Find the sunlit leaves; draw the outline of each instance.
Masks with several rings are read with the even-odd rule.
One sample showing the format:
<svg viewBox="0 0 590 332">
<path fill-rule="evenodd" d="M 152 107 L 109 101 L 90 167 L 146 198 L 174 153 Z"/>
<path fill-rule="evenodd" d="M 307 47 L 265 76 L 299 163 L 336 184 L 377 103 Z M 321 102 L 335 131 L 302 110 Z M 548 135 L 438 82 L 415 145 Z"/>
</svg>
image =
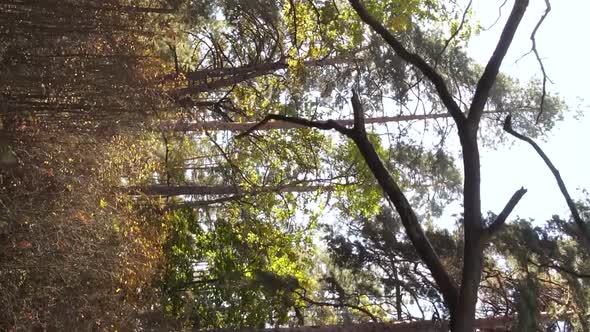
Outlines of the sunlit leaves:
<svg viewBox="0 0 590 332">
<path fill-rule="evenodd" d="M 269 223 L 262 222 L 256 208 L 235 206 L 226 213 L 219 211 L 214 225 L 195 212 L 179 211 L 170 216 L 170 233 L 168 254 L 170 267 L 163 285 L 169 297 L 169 311 L 202 327 L 218 327 L 261 326 L 267 321 L 275 319 L 279 322 L 286 322 L 289 318 L 288 311 L 297 302 L 292 293 L 301 283 L 306 284 L 305 266 L 310 263 L 303 256 L 307 250 L 302 237 L 297 232 L 291 234 L 285 233 Z M 188 298 L 182 295 L 184 291 L 190 290 L 193 296 Z"/>
</svg>

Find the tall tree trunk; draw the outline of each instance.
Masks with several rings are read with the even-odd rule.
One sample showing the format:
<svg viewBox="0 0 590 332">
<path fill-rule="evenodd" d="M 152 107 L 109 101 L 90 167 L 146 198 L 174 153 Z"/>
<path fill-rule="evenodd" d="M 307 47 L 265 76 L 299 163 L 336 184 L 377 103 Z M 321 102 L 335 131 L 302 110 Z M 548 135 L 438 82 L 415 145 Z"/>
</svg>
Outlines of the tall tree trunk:
<svg viewBox="0 0 590 332">
<path fill-rule="evenodd" d="M 471 129 L 464 130 L 460 133 L 463 156 L 465 177 L 464 182 L 464 241 L 462 279 L 460 287 L 457 308 L 451 312 L 451 326 L 453 331 L 473 331 L 474 327 L 476 306 L 478 298 L 477 294 L 480 282 L 483 265 L 483 258 L 484 238 L 482 234 L 484 228 L 481 211 L 480 184 L 480 161 L 477 140 L 477 130 L 471 126 L 466 126 Z"/>
<path fill-rule="evenodd" d="M 218 185 L 209 186 L 203 185 L 188 185 L 172 186 L 157 184 L 158 185 L 138 186 L 123 188 L 130 193 L 138 193 L 153 196 L 171 196 L 194 195 L 241 195 L 276 192 L 280 193 L 295 192 L 301 193 L 305 192 L 322 191 L 333 191 L 336 187 L 329 185 L 299 185 L 289 184 L 281 186 L 254 188 L 247 190 L 236 186 Z"/>
</svg>

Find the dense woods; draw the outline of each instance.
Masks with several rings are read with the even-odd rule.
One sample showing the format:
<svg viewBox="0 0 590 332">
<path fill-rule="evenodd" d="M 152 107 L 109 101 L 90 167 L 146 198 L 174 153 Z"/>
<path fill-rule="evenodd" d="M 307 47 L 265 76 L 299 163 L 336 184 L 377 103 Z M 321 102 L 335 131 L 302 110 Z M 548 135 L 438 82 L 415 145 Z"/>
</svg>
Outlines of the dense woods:
<svg viewBox="0 0 590 332">
<path fill-rule="evenodd" d="M 305 327 L 338 325 L 351 332 L 368 328 L 396 331 L 436 329 L 455 332 L 500 327 L 517 331 L 590 331 L 590 232 L 590 198 L 571 196 L 557 169 L 538 144 L 569 112 L 568 102 L 549 89 L 543 63 L 534 43 L 531 55 L 541 65 L 541 78 L 523 82 L 500 72 L 503 61 L 530 1 L 511 0 L 501 12 L 507 19 L 487 64 L 476 63 L 465 50 L 470 39 L 482 29 L 468 2 L 376 0 L 225 0 L 203 1 L 165 0 L 9 0 L 0 3 L 0 270 L 0 331 L 199 330 L 288 327 L 305 332 Z M 571 214 L 536 220 L 510 214 L 527 191 L 517 182 L 502 211 L 482 210 L 480 152 L 509 145 L 525 145 L 540 154 L 528 167 L 550 167 Z M 445 212 L 451 204 L 460 205 L 460 213 L 451 216 Z"/>
</svg>

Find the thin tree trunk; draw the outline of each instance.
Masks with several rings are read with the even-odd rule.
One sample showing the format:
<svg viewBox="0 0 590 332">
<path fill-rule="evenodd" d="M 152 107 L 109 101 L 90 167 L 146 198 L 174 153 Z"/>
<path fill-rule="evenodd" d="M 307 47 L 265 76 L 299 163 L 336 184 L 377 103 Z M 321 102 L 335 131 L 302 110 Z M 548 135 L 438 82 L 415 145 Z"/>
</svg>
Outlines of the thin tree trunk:
<svg viewBox="0 0 590 332">
<path fill-rule="evenodd" d="M 170 196 L 193 195 L 240 195 L 275 192 L 280 193 L 287 193 L 289 192 L 298 193 L 318 191 L 334 191 L 335 187 L 331 185 L 291 185 L 268 187 L 254 188 L 247 190 L 239 187 L 223 185 L 215 185 L 211 186 L 201 185 L 189 185 L 171 186 L 157 184 L 159 185 L 137 186 L 123 188 L 130 193 L 137 193 L 152 196 Z"/>
<path fill-rule="evenodd" d="M 248 80 L 263 76 L 279 70 L 288 69 L 288 61 L 285 59 L 274 62 L 270 62 L 248 65 L 239 67 L 229 68 L 209 69 L 191 72 L 186 75 L 189 82 L 189 87 L 177 90 L 177 96 L 180 98 L 193 94 L 217 90 L 223 88 L 230 87 Z M 311 60 L 303 62 L 303 65 L 309 67 L 317 67 L 342 64 L 357 61 L 353 58 L 330 58 L 319 60 Z"/>
</svg>

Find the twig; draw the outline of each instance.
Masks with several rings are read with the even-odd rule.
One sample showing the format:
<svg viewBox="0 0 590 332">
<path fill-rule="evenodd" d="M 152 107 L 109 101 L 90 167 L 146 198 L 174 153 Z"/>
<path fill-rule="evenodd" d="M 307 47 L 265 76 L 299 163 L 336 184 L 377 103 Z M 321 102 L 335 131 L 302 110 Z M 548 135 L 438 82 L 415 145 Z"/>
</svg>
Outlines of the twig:
<svg viewBox="0 0 590 332">
<path fill-rule="evenodd" d="M 542 94 L 541 96 L 539 113 L 536 119 L 536 123 L 538 123 L 543 112 L 546 95 L 546 84 L 548 79 L 543 62 L 542 61 L 536 46 L 536 34 L 539 28 L 551 10 L 551 5 L 549 0 L 545 0 L 546 6 L 546 10 L 537 23 L 532 33 L 531 34 L 530 38 L 532 42 L 532 49 L 539 64 L 542 72 L 543 77 L 542 86 Z"/>
<path fill-rule="evenodd" d="M 473 0 L 470 0 L 463 14 L 461 22 L 456 31 L 452 33 L 452 35 L 446 40 L 444 45 L 442 49 L 439 53 L 436 58 L 434 67 L 436 68 L 437 67 L 439 58 L 442 56 L 453 39 L 457 38 L 456 37 L 462 29 L 464 25 L 466 18 L 468 12 L 471 7 L 472 3 Z"/>
<path fill-rule="evenodd" d="M 574 202 L 571 197 L 559 172 L 545 153 L 532 139 L 515 131 L 512 127 L 512 122 L 510 114 L 505 120 L 504 125 L 504 130 L 519 139 L 529 143 L 543 160 L 554 176 L 561 192 L 570 210 L 575 223 L 580 229 L 584 243 L 590 252 L 590 234 L 587 225 L 582 219 Z"/>
<path fill-rule="evenodd" d="M 508 0 L 504 0 L 504 1 L 498 8 L 498 15 L 496 19 L 489 27 L 485 28 L 482 29 L 485 31 L 490 30 L 491 28 L 495 26 L 501 17 L 502 15 L 502 8 L 506 5 L 507 1 Z"/>
</svg>

